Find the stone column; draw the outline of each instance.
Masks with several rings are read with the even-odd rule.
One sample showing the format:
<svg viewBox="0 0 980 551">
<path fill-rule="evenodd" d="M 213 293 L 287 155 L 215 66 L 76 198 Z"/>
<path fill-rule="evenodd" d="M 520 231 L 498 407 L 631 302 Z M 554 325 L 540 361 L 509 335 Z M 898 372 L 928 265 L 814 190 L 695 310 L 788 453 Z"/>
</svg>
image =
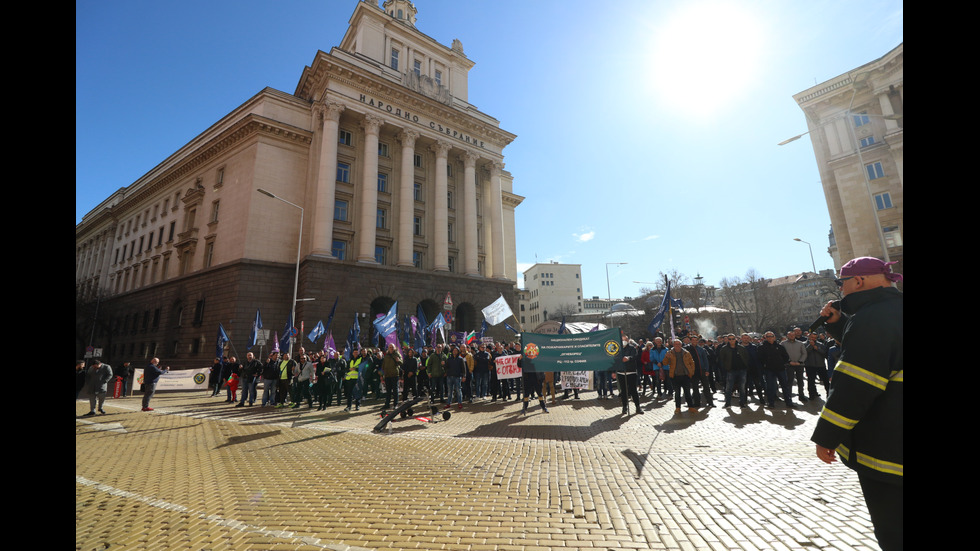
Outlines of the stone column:
<svg viewBox="0 0 980 551">
<path fill-rule="evenodd" d="M 451 145 L 447 142 L 439 140 L 429 148 L 436 153 L 435 174 L 435 203 L 431 211 L 434 218 L 434 271 L 448 271 L 448 189 L 447 158 Z"/>
<path fill-rule="evenodd" d="M 486 197 L 486 211 L 484 217 L 484 225 L 490 225 L 492 249 L 492 278 L 506 279 L 504 260 L 503 213 L 502 202 L 502 193 L 500 181 L 502 171 L 504 167 L 504 163 L 494 162 L 491 169 L 489 186 L 489 192 Z"/>
<path fill-rule="evenodd" d="M 366 115 L 361 127 L 365 130 L 362 172 L 362 182 L 360 210 L 358 225 L 358 234 L 359 244 L 357 258 L 357 262 L 376 263 L 375 257 L 378 192 L 377 188 L 378 168 L 378 133 L 383 120 L 372 115 Z"/>
<path fill-rule="evenodd" d="M 316 188 L 316 197 L 313 221 L 312 244 L 312 254 L 323 256 L 332 257 L 332 245 L 336 182 L 339 122 L 344 106 L 336 103 L 314 105 L 314 116 L 322 122 L 322 128 Z"/>
<path fill-rule="evenodd" d="M 887 91 L 883 93 L 878 94 L 878 99 L 883 115 L 887 117 L 896 115 L 895 113 Z M 898 130 L 898 124 L 896 120 L 885 118 L 884 121 L 886 129 L 885 134 Z"/>
<path fill-rule="evenodd" d="M 400 199 L 397 266 L 413 266 L 414 238 L 414 149 L 419 133 L 411 130 L 406 130 L 397 135 L 402 144 L 401 159 Z"/>
<path fill-rule="evenodd" d="M 467 275 L 479 275 L 478 264 L 477 218 L 476 183 L 475 166 L 478 156 L 470 152 L 466 152 L 460 157 L 464 164 L 463 209 L 464 247 L 463 252 L 463 272 Z"/>
</svg>

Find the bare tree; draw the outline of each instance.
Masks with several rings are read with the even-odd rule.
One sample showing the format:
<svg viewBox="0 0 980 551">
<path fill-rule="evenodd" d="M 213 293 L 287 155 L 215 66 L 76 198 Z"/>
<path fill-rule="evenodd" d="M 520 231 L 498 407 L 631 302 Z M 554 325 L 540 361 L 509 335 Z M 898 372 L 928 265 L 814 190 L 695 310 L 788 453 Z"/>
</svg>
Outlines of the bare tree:
<svg viewBox="0 0 980 551">
<path fill-rule="evenodd" d="M 564 315 L 570 317 L 579 313 L 579 310 L 577 306 L 571 303 L 565 303 L 560 305 L 548 313 L 548 318 L 554 320 L 561 320 Z"/>
<path fill-rule="evenodd" d="M 721 279 L 721 290 L 723 299 L 735 318 L 735 326 L 742 331 L 755 331 L 760 332 L 771 330 L 779 333 L 788 328 L 794 321 L 793 309 L 794 295 L 789 286 L 772 286 L 770 280 L 763 278 L 753 269 L 749 269 L 744 278 L 735 277 Z"/>
</svg>

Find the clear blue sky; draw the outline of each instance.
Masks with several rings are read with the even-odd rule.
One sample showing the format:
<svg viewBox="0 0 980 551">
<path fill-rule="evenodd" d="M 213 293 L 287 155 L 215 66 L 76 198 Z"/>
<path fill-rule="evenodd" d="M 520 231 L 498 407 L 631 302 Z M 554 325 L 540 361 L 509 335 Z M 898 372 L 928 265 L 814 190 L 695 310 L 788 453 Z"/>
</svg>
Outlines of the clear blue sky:
<svg viewBox="0 0 980 551">
<path fill-rule="evenodd" d="M 446 45 L 458 38 L 475 66 L 470 72 L 468 100 L 519 137 L 504 150 L 506 167 L 514 176 L 514 192 L 527 198 L 517 210 L 517 259 L 519 272 L 535 262 L 581 263 L 585 296 L 606 296 L 606 262 L 629 262 L 609 269 L 613 297 L 634 296 L 662 271 L 676 270 L 716 286 L 723 277 L 742 276 L 750 267 L 769 278 L 811 269 L 809 251 L 793 237 L 812 242 L 817 269 L 834 267 L 826 249 L 830 224 L 811 145 L 806 138 L 778 148 L 776 143 L 807 130 L 805 120 L 791 95 L 884 55 L 903 41 L 903 3 L 899 0 L 783 1 L 715 0 L 587 2 L 583 0 L 418 0 L 418 29 Z M 77 0 L 76 5 L 76 222 L 116 189 L 127 186 L 265 86 L 292 93 L 304 68 L 319 50 L 328 51 L 341 41 L 356 0 L 229 0 L 145 2 L 126 0 Z"/>
</svg>

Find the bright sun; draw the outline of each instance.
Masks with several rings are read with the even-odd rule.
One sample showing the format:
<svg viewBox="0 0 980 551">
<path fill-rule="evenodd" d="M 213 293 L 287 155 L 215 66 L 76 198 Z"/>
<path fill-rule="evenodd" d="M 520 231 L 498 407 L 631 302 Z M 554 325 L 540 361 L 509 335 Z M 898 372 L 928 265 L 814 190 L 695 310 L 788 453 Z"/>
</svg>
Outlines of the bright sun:
<svg viewBox="0 0 980 551">
<path fill-rule="evenodd" d="M 762 68 L 764 49 L 764 31 L 762 21 L 746 3 L 718 0 L 678 2 L 677 9 L 652 28 L 652 73 L 649 81 L 660 101 L 672 110 L 682 110 L 689 116 L 714 116 L 718 111 L 726 109 L 758 79 Z"/>
</svg>

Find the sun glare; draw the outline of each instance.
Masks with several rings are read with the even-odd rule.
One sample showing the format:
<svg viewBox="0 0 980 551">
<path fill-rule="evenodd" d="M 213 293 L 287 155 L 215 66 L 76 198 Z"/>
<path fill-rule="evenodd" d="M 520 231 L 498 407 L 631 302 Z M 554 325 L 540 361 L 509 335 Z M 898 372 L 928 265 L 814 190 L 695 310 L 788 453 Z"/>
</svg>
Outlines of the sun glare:
<svg viewBox="0 0 980 551">
<path fill-rule="evenodd" d="M 764 30 L 761 19 L 747 6 L 742 3 L 727 1 L 709 1 L 705 2 L 683 2 L 659 24 L 652 29 L 652 70 L 649 83 L 657 97 L 669 110 L 683 110 L 688 117 L 715 116 L 722 110 L 727 109 L 758 80 L 763 62 L 764 45 L 763 40 Z"/>
</svg>

